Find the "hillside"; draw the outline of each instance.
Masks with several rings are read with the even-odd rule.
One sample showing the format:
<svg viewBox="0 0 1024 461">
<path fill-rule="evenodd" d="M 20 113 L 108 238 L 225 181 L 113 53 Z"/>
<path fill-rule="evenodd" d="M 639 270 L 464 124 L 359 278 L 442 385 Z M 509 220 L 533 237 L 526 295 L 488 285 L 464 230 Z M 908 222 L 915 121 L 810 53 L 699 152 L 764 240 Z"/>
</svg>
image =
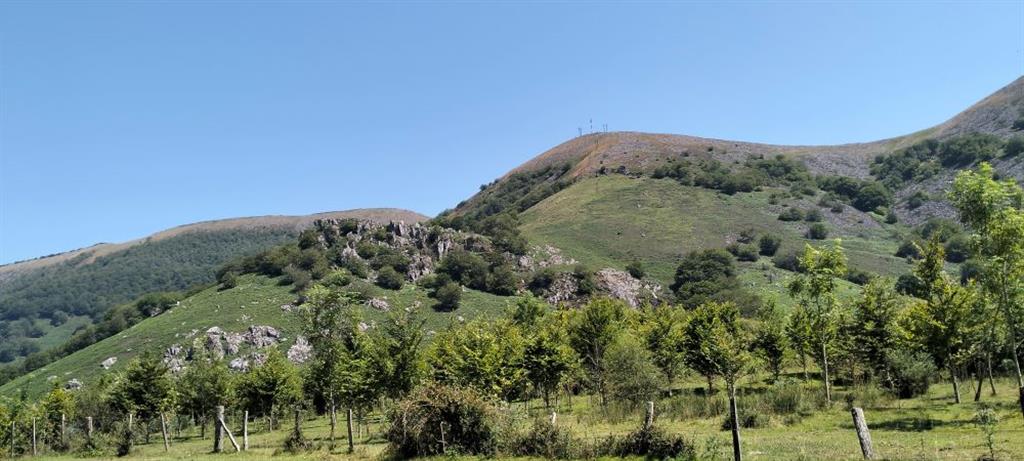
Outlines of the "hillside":
<svg viewBox="0 0 1024 461">
<path fill-rule="evenodd" d="M 1024 110 L 1024 77 L 1021 77 L 940 125 L 895 138 L 852 144 L 811 146 L 793 145 L 774 145 L 680 135 L 631 132 L 594 133 L 574 138 L 538 155 L 489 184 L 478 193 L 458 205 L 453 211 L 453 215 L 465 215 L 488 206 L 496 196 L 512 192 L 519 196 L 546 196 L 562 186 L 550 187 L 556 183 L 567 183 L 609 172 L 637 175 L 648 175 L 658 167 L 682 158 L 698 161 L 714 160 L 730 166 L 754 158 L 771 158 L 780 155 L 801 161 L 814 175 L 837 175 L 865 179 L 871 177 L 870 166 L 876 156 L 895 152 L 927 139 L 944 140 L 971 133 L 987 133 L 1006 138 L 1015 132 L 1013 126 Z M 519 212 L 537 202 L 533 199 L 526 207 L 520 207 Z"/>
<path fill-rule="evenodd" d="M 297 296 L 289 285 L 282 285 L 279 280 L 255 275 L 243 275 L 235 288 L 224 290 L 212 287 L 199 292 L 159 315 L 149 318 L 126 330 L 16 379 L 0 387 L 0 395 L 17 396 L 23 391 L 32 397 L 41 394 L 55 384 L 64 385 L 74 379 L 86 385 L 102 376 L 118 372 L 140 353 L 153 352 L 163 355 L 169 364 L 183 364 L 193 349 L 222 350 L 227 361 L 233 361 L 236 368 L 251 359 L 260 347 L 276 347 L 286 353 L 291 349 L 301 332 L 302 322 L 301 315 L 293 306 Z M 377 299 L 386 301 L 390 310 L 420 307 L 428 332 L 441 330 L 449 323 L 484 316 L 498 316 L 507 306 L 507 299 L 468 289 L 464 296 L 466 307 L 454 312 L 436 311 L 428 307 L 433 304 L 423 289 L 410 284 L 399 290 L 386 290 L 365 283 L 360 289 Z M 367 304 L 361 309 L 363 320 L 371 328 L 388 314 L 379 308 L 372 308 Z M 301 347 L 292 351 L 294 361 L 301 362 Z M 110 358 L 114 358 L 108 369 L 102 363 Z M 273 328 L 274 332 L 261 328 L 265 326 Z"/>
<path fill-rule="evenodd" d="M 391 209 L 367 209 L 327 213 L 305 216 L 271 216 L 211 221 L 176 227 L 145 238 L 119 244 L 102 244 L 49 257 L 0 266 L 0 332 L 7 340 L 0 347 L 0 363 L 7 362 L 40 350 L 45 350 L 64 342 L 74 331 L 98 319 L 110 308 L 147 292 L 183 290 L 195 285 L 213 282 L 215 270 L 226 262 L 242 256 L 249 255 L 292 240 L 315 220 L 325 218 L 357 218 L 383 222 L 394 220 L 417 222 L 426 218 L 410 211 Z"/>
</svg>

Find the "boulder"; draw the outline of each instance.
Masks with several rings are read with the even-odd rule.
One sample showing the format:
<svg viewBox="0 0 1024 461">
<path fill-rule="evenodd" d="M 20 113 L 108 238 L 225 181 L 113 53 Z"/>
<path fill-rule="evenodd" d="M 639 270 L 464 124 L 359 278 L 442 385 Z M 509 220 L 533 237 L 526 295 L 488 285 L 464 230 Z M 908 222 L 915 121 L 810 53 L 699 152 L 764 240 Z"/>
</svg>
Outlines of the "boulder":
<svg viewBox="0 0 1024 461">
<path fill-rule="evenodd" d="M 306 362 L 311 358 L 312 348 L 303 336 L 298 336 L 294 344 L 289 349 L 287 353 L 288 359 L 294 363 L 300 364 Z"/>
<path fill-rule="evenodd" d="M 81 381 L 77 379 L 71 379 L 64 385 L 64 389 L 71 391 L 82 389 L 83 385 Z"/>
<path fill-rule="evenodd" d="M 100 364 L 103 369 L 108 370 L 115 364 L 117 363 L 118 358 L 116 357 L 108 357 L 107 359 L 103 360 Z"/>
</svg>

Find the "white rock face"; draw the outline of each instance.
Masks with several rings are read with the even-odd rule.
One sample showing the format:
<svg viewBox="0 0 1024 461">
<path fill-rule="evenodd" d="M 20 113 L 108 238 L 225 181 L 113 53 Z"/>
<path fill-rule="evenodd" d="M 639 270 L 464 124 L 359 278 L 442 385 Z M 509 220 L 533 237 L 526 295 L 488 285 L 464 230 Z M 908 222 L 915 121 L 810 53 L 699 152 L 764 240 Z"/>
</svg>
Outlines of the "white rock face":
<svg viewBox="0 0 1024 461">
<path fill-rule="evenodd" d="M 297 336 L 295 343 L 289 349 L 287 353 L 288 359 L 294 363 L 300 364 L 305 362 L 311 358 L 312 348 L 303 336 Z"/>
<path fill-rule="evenodd" d="M 77 379 L 72 379 L 65 384 L 64 389 L 67 390 L 76 390 L 81 389 L 83 385 L 81 381 Z"/>
<path fill-rule="evenodd" d="M 117 363 L 117 357 L 110 357 L 102 361 L 100 365 L 106 370 L 109 370 L 113 365 Z"/>
</svg>

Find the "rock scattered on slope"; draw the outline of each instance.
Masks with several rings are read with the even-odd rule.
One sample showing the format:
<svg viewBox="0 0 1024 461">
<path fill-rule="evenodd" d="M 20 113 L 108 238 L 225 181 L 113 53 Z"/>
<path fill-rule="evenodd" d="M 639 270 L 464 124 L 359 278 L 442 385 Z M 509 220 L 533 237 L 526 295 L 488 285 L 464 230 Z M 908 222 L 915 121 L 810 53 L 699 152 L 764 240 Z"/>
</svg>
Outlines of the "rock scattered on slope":
<svg viewBox="0 0 1024 461">
<path fill-rule="evenodd" d="M 113 365 L 117 363 L 117 357 L 108 357 L 108 358 L 102 361 L 100 365 L 105 370 L 109 370 Z"/>
</svg>

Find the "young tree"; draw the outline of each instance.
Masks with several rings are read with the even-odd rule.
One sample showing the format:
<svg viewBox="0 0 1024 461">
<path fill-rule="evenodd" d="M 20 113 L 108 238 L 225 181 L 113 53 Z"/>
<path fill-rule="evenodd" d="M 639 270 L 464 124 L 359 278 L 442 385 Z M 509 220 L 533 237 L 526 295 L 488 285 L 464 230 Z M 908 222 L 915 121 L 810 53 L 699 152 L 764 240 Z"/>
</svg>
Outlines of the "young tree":
<svg viewBox="0 0 1024 461">
<path fill-rule="evenodd" d="M 375 346 L 373 370 L 375 370 L 384 393 L 389 398 L 400 399 L 409 394 L 421 381 L 425 373 L 425 364 L 420 352 L 420 346 L 423 340 L 423 327 L 426 321 L 420 317 L 417 310 L 397 310 L 383 323 L 379 335 L 374 338 Z"/>
<path fill-rule="evenodd" d="M 516 302 L 509 315 L 513 323 L 525 329 L 530 329 L 538 325 L 544 317 L 550 307 L 544 300 L 529 293 L 517 298 Z"/>
<path fill-rule="evenodd" d="M 817 249 L 808 245 L 800 259 L 800 265 L 804 272 L 796 275 L 789 285 L 790 294 L 798 300 L 799 307 L 806 315 L 819 350 L 827 403 L 831 404 L 831 388 L 829 374 L 828 349 L 836 334 L 835 314 L 837 306 L 837 300 L 835 295 L 836 281 L 842 279 L 846 272 L 846 258 L 839 240 L 835 240 L 833 247 Z"/>
<path fill-rule="evenodd" d="M 525 346 L 523 365 L 528 379 L 534 389 L 540 391 L 545 403 L 545 407 L 550 407 L 550 397 L 552 393 L 557 391 L 567 377 L 571 375 L 578 364 L 578 357 L 569 345 L 563 329 L 559 329 L 554 322 L 546 322 L 542 325 L 534 325 L 539 327 L 539 332 L 528 339 Z"/>
<path fill-rule="evenodd" d="M 646 307 L 641 311 L 643 323 L 641 331 L 646 348 L 650 351 L 653 361 L 664 374 L 668 384 L 671 385 L 682 369 L 685 362 L 685 355 L 682 345 L 682 334 L 685 323 L 684 314 L 682 310 L 666 306 L 667 307 Z"/>
<path fill-rule="evenodd" d="M 47 445 L 56 451 L 65 451 L 70 447 L 64 429 L 74 415 L 74 402 L 71 394 L 60 387 L 54 387 L 42 400 L 40 409 L 44 420 L 43 435 Z"/>
<path fill-rule="evenodd" d="M 158 355 L 146 353 L 130 363 L 118 379 L 111 394 L 111 407 L 121 415 L 134 414 L 140 421 L 150 421 L 172 407 L 175 398 L 173 385 L 166 366 Z"/>
<path fill-rule="evenodd" d="M 943 270 L 945 257 L 943 246 L 937 238 L 932 238 L 924 251 L 924 255 L 915 268 L 914 273 L 923 282 L 925 289 L 925 298 L 913 307 L 907 319 L 907 328 L 912 340 L 933 357 L 939 367 L 944 367 L 949 371 L 953 384 L 955 403 L 961 403 L 959 387 L 957 364 L 971 354 L 973 345 L 971 341 L 978 332 L 977 317 L 973 314 L 978 302 L 972 289 L 964 287 L 953 281 Z"/>
<path fill-rule="evenodd" d="M 269 349 L 263 363 L 253 366 L 237 380 L 235 392 L 244 408 L 249 409 L 254 416 L 266 416 L 270 418 L 272 427 L 276 414 L 281 412 L 285 408 L 300 401 L 302 393 L 302 382 L 298 372 L 277 349 Z"/>
<path fill-rule="evenodd" d="M 973 240 L 982 265 L 981 283 L 1002 314 L 1007 328 L 1008 338 L 1019 391 L 1019 404 L 1024 415 L 1024 378 L 1021 371 L 1018 341 L 1021 336 L 1020 323 L 1023 316 L 1021 298 L 1021 289 L 1024 284 L 1024 214 L 1021 210 L 1024 194 L 1019 186 L 1012 180 L 996 180 L 991 165 L 982 162 L 976 171 L 963 171 L 957 175 L 949 199 L 958 211 L 961 222 L 973 232 Z"/>
<path fill-rule="evenodd" d="M 725 380 L 729 395 L 730 415 L 733 443 L 734 459 L 738 461 L 742 458 L 737 407 L 736 390 L 738 380 L 751 371 L 752 359 L 749 349 L 752 339 L 747 331 L 742 328 L 739 321 L 739 311 L 733 304 L 709 302 L 698 307 L 693 313 L 691 321 L 686 330 L 688 354 L 701 357 L 700 362 L 705 363 L 715 375 L 720 376 Z"/>
<path fill-rule="evenodd" d="M 645 348 L 641 341 L 631 334 L 625 333 L 619 335 L 615 341 L 608 347 L 605 360 L 607 369 L 607 380 L 610 394 L 616 401 L 627 402 L 634 408 L 646 401 L 654 399 L 666 383 L 665 377 L 657 366 L 653 362 L 651 353 Z"/>
<path fill-rule="evenodd" d="M 607 349 L 623 329 L 622 322 L 625 316 L 623 304 L 619 301 L 603 298 L 592 300 L 576 313 L 574 320 L 570 328 L 570 343 L 580 357 L 590 385 L 600 395 L 603 406 L 607 404 L 607 387 L 605 353 Z"/>
<path fill-rule="evenodd" d="M 523 390 L 526 378 L 523 366 L 524 342 L 520 329 L 510 322 L 503 320 L 495 322 L 473 321 L 466 324 L 453 326 L 436 336 L 428 360 L 433 372 L 433 377 L 438 382 L 473 388 L 484 395 L 510 400 Z"/>
<path fill-rule="evenodd" d="M 774 302 L 767 302 L 758 312 L 759 323 L 754 338 L 753 345 L 757 353 L 771 371 L 773 383 L 779 380 L 785 361 L 790 352 L 789 338 L 786 333 L 786 319 L 784 315 Z"/>
<path fill-rule="evenodd" d="M 201 436 L 205 438 L 207 423 L 214 414 L 217 406 L 229 406 L 233 399 L 233 386 L 232 377 L 228 368 L 222 360 L 216 360 L 211 357 L 196 357 L 177 381 L 178 408 L 184 413 L 193 416 L 201 426 Z"/>
<path fill-rule="evenodd" d="M 896 349 L 903 335 L 898 324 L 903 306 L 890 280 L 875 278 L 865 285 L 861 297 L 854 306 L 852 328 L 853 344 L 861 362 L 867 365 L 876 374 L 885 376 L 887 382 L 891 383 L 886 357 Z"/>
</svg>

